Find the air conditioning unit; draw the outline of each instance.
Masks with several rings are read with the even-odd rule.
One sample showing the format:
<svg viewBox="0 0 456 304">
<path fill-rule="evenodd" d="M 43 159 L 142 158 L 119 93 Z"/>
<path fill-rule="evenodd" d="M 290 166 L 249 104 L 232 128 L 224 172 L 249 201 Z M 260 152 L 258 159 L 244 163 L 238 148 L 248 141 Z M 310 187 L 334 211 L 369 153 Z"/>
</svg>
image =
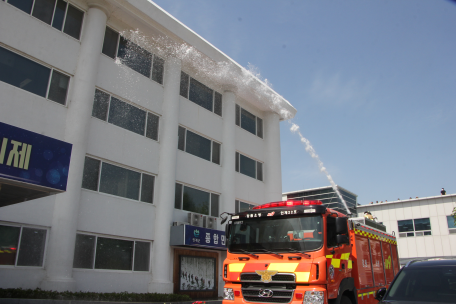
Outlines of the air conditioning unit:
<svg viewBox="0 0 456 304">
<path fill-rule="evenodd" d="M 175 221 L 177 222 L 173 222 L 173 226 L 177 226 L 189 224 L 186 222 Z"/>
<path fill-rule="evenodd" d="M 203 227 L 203 215 L 195 213 L 188 212 L 188 221 L 190 225 L 194 226 Z"/>
<path fill-rule="evenodd" d="M 206 223 L 205 227 L 211 229 L 217 229 L 217 219 L 218 218 L 214 217 L 207 216 Z"/>
</svg>

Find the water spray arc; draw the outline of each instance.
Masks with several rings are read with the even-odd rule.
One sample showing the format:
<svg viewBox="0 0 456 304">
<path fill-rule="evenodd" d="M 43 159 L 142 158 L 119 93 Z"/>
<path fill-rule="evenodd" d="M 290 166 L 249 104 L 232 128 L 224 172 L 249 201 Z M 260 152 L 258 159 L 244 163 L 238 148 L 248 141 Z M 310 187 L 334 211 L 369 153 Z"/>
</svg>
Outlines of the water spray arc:
<svg viewBox="0 0 456 304">
<path fill-rule="evenodd" d="M 337 194 L 341 200 L 343 204 L 346 209 L 348 215 L 351 215 L 351 212 L 337 187 L 337 186 L 321 160 L 320 159 L 318 155 L 308 139 L 303 136 L 299 130 L 300 128 L 298 125 L 289 121 L 290 124 L 292 124 L 291 129 L 290 127 L 291 132 L 296 133 L 298 134 L 300 138 L 302 143 L 304 143 L 306 147 L 305 149 L 309 154 L 311 157 L 315 159 L 318 165 L 321 172 L 325 174 L 333 189 Z"/>
<path fill-rule="evenodd" d="M 248 70 L 233 61 L 215 61 L 209 58 L 192 46 L 182 43 L 178 43 L 167 38 L 163 37 L 152 37 L 144 35 L 138 30 L 123 31 L 119 34 L 128 39 L 126 54 L 125 59 L 136 61 L 135 57 L 139 55 L 135 50 L 138 46 L 151 53 L 156 53 L 163 57 L 174 57 L 182 60 L 182 65 L 192 70 L 203 79 L 209 82 L 213 81 L 224 84 L 224 86 L 235 88 L 236 94 L 244 98 L 255 100 L 260 107 L 271 110 L 279 114 L 282 119 L 286 120 L 292 124 L 291 131 L 298 134 L 306 147 L 306 151 L 317 161 L 320 171 L 324 173 L 329 181 L 332 187 L 344 205 L 349 215 L 352 215 L 346 203 L 333 180 L 309 141 L 300 133 L 298 125 L 290 122 L 294 115 L 289 109 L 295 109 L 281 96 L 272 89 L 270 82 L 266 79 L 261 79 L 261 75 L 255 67 L 249 64 Z M 126 79 L 133 79 L 128 68 L 124 68 Z M 117 58 L 116 62 L 120 67 L 125 67 L 121 59 Z"/>
</svg>

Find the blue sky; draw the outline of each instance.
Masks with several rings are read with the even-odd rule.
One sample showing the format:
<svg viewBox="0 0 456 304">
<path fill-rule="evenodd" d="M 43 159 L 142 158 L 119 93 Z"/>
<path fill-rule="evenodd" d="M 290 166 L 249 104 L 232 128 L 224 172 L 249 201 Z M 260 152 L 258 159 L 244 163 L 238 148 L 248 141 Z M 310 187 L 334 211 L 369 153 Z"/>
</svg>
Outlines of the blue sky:
<svg viewBox="0 0 456 304">
<path fill-rule="evenodd" d="M 449 195 L 456 192 L 456 3 L 445 0 L 391 0 L 361 1 L 293 0 L 155 0 L 156 3 L 223 52 L 245 67 L 251 64 L 257 67 L 263 77 L 271 83 L 274 90 L 286 98 L 298 111 L 293 121 L 299 125 L 304 136 L 309 139 L 336 183 L 358 195 L 358 203 L 439 195 L 443 186 Z M 290 132 L 290 123 L 281 122 L 282 175 L 284 192 L 330 185 L 325 176 L 320 172 L 316 163 L 306 152 L 297 135 Z"/>
</svg>

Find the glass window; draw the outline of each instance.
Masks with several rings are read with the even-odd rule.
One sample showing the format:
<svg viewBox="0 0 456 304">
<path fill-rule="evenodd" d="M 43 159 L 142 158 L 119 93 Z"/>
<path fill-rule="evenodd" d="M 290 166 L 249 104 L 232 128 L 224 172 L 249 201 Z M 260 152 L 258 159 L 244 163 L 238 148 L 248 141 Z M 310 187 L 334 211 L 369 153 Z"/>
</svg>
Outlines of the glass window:
<svg viewBox="0 0 456 304">
<path fill-rule="evenodd" d="M 186 98 L 188 98 L 189 79 L 189 77 L 186 73 L 182 72 L 181 71 L 180 89 L 180 95 Z"/>
<path fill-rule="evenodd" d="M 139 200 L 139 192 L 140 180 L 141 174 L 137 172 L 116 166 L 106 163 L 102 163 L 102 168 L 100 180 L 100 184 L 99 191 L 105 193 L 123 197 L 135 200 Z"/>
<path fill-rule="evenodd" d="M 210 197 L 209 193 L 204 191 L 184 186 L 183 201 L 183 210 L 199 213 L 207 215 L 209 214 L 209 203 Z"/>
<path fill-rule="evenodd" d="M 196 156 L 200 157 L 209 161 L 211 160 L 211 140 L 205 138 L 199 135 L 187 130 L 186 139 L 186 152 Z"/>
<path fill-rule="evenodd" d="M 50 25 L 51 24 L 53 12 L 54 12 L 55 0 L 35 0 L 35 4 L 34 4 L 32 16 L 33 16 Z"/>
<path fill-rule="evenodd" d="M 102 120 L 106 121 L 108 112 L 109 105 L 110 95 L 106 93 L 96 89 L 95 92 L 94 103 L 93 107 L 92 116 Z"/>
<path fill-rule="evenodd" d="M 431 230 L 430 219 L 428 218 L 425 218 L 421 219 L 414 219 L 415 231 Z"/>
<path fill-rule="evenodd" d="M 158 83 L 163 84 L 164 64 L 165 63 L 164 59 L 160 58 L 159 57 L 154 55 L 153 67 L 152 72 L 152 80 L 156 81 Z"/>
<path fill-rule="evenodd" d="M 401 220 L 403 221 L 398 221 L 398 226 L 399 232 L 405 232 L 414 231 L 413 222 L 413 220 Z"/>
<path fill-rule="evenodd" d="M 238 126 L 240 126 L 240 106 L 236 104 L 235 109 L 235 124 Z"/>
<path fill-rule="evenodd" d="M 212 111 L 213 92 L 214 91 L 196 80 L 192 78 L 191 77 L 190 82 L 189 100 L 203 107 L 210 111 Z"/>
<path fill-rule="evenodd" d="M 240 155 L 237 151 L 235 154 L 235 159 L 236 157 L 235 162 L 235 171 L 238 172 L 239 172 L 239 155 Z"/>
<path fill-rule="evenodd" d="M 58 0 L 57 3 L 54 14 L 54 17 L 52 25 L 55 28 L 59 30 L 62 30 L 67 4 L 66 2 L 62 0 Z"/>
<path fill-rule="evenodd" d="M 149 271 L 150 251 L 150 243 L 148 242 L 143 242 L 135 241 L 135 245 L 134 264 L 134 271 Z"/>
<path fill-rule="evenodd" d="M 220 144 L 215 142 L 212 142 L 212 161 L 213 163 L 220 164 Z"/>
<path fill-rule="evenodd" d="M 116 56 L 119 34 L 113 30 L 108 27 L 106 27 L 103 45 L 102 52 L 104 54 L 114 59 Z"/>
<path fill-rule="evenodd" d="M 246 203 L 241 201 L 238 201 L 237 199 L 236 204 L 237 204 L 235 210 L 236 213 L 244 212 L 252 209 L 255 205 Z"/>
<path fill-rule="evenodd" d="M 70 4 L 68 6 L 63 32 L 79 40 L 80 36 L 83 19 L 84 13 Z"/>
<path fill-rule="evenodd" d="M 243 109 L 241 109 L 241 128 L 242 128 L 255 135 L 256 135 L 256 118 L 254 115 L 247 111 Z"/>
<path fill-rule="evenodd" d="M 261 138 L 263 138 L 263 123 L 262 119 L 261 119 L 257 117 L 256 116 L 257 124 L 257 136 Z"/>
<path fill-rule="evenodd" d="M 6 226 L 0 225 L 0 265 L 15 265 L 17 250 L 19 242 L 20 232 L 20 227 L 16 227 Z"/>
<path fill-rule="evenodd" d="M 257 179 L 261 181 L 263 180 L 263 164 L 259 162 L 257 162 Z"/>
<path fill-rule="evenodd" d="M 97 242 L 95 264 L 95 269 L 102 269 L 125 270 L 132 270 L 133 254 L 133 241 L 120 240 L 108 238 L 98 237 Z"/>
<path fill-rule="evenodd" d="M 76 237 L 75 251 L 74 254 L 73 268 L 78 268 L 93 269 L 93 262 L 95 246 L 96 236 L 92 235 L 77 234 Z"/>
<path fill-rule="evenodd" d="M 182 191 L 183 185 L 181 184 L 176 183 L 175 190 L 175 208 L 178 209 L 182 209 Z"/>
<path fill-rule="evenodd" d="M 4 82 L 40 96 L 45 97 L 49 80 L 51 69 L 43 66 L 33 61 L 0 47 L 0 81 Z"/>
<path fill-rule="evenodd" d="M 158 141 L 159 123 L 159 118 L 158 116 L 151 113 L 148 113 L 147 116 L 147 122 L 146 137 Z"/>
<path fill-rule="evenodd" d="M 122 60 L 122 63 L 139 73 L 149 78 L 151 70 L 152 62 L 152 54 L 132 42 L 128 40 L 123 37 L 120 37 L 119 45 L 118 50 L 117 56 Z"/>
<path fill-rule="evenodd" d="M 456 228 L 455 220 L 453 216 L 449 215 L 451 216 L 447 216 L 447 221 L 448 227 L 449 229 Z"/>
<path fill-rule="evenodd" d="M 185 137 L 186 129 L 180 126 L 179 125 L 178 134 L 178 149 L 184 151 L 185 147 Z"/>
<path fill-rule="evenodd" d="M 144 202 L 149 203 L 153 203 L 154 185 L 154 183 L 155 177 L 151 175 L 146 174 L 142 174 L 141 196 L 141 201 Z"/>
<path fill-rule="evenodd" d="M 85 157 L 84 169 L 83 173 L 82 188 L 91 190 L 96 191 L 98 190 L 98 181 L 99 175 L 100 161 L 89 157 Z"/>
<path fill-rule="evenodd" d="M 24 227 L 22 230 L 19 254 L 17 262 L 17 266 L 42 266 L 43 262 L 45 245 L 46 237 L 46 230 L 43 229 L 27 228 Z"/>
<path fill-rule="evenodd" d="M 211 193 L 211 216 L 216 217 L 220 216 L 219 215 L 219 195 Z"/>
<path fill-rule="evenodd" d="M 68 90 L 68 86 L 70 77 L 58 72 L 54 70 L 53 70 L 50 87 L 49 89 L 48 98 L 49 99 L 58 103 L 65 105 L 66 99 L 66 95 Z"/>
<path fill-rule="evenodd" d="M 328 247 L 332 247 L 337 246 L 336 231 L 336 221 L 334 217 L 327 216 L 327 245 Z"/>
<path fill-rule="evenodd" d="M 222 116 L 222 95 L 220 93 L 216 92 L 215 91 L 214 102 L 214 113 L 220 116 Z"/>
<path fill-rule="evenodd" d="M 244 174 L 253 178 L 256 178 L 256 161 L 245 156 L 241 154 L 240 155 L 240 173 Z"/>
<path fill-rule="evenodd" d="M 25 12 L 29 14 L 30 14 L 32 8 L 33 2 L 33 0 L 8 0 L 8 3 Z"/>
<path fill-rule="evenodd" d="M 140 109 L 136 107 L 126 103 L 116 98 L 111 97 L 111 101 L 109 113 L 109 117 L 108 122 L 141 135 L 145 135 L 144 134 L 146 115 L 146 111 Z"/>
</svg>

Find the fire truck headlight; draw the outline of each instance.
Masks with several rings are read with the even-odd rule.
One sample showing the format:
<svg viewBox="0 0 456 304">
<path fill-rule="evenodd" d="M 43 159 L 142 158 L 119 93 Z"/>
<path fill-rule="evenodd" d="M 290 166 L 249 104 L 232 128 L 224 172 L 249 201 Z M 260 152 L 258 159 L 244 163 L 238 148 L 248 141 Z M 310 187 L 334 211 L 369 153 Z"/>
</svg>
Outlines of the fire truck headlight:
<svg viewBox="0 0 456 304">
<path fill-rule="evenodd" d="M 224 300 L 234 300 L 234 293 L 232 288 L 224 288 Z"/>
<path fill-rule="evenodd" d="M 324 302 L 324 292 L 322 291 L 306 291 L 305 294 L 303 302 L 303 304 L 323 304 Z"/>
</svg>

